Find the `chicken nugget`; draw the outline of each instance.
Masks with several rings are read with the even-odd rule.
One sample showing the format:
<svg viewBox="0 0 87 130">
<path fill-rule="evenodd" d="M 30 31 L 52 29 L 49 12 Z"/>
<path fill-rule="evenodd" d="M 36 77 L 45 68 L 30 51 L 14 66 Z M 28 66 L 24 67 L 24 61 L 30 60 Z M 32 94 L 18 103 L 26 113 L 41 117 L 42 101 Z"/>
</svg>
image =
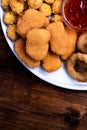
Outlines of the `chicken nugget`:
<svg viewBox="0 0 87 130">
<path fill-rule="evenodd" d="M 9 38 L 13 41 L 17 40 L 18 36 L 16 30 L 16 25 L 12 24 L 14 25 L 9 25 L 7 29 L 7 34 Z"/>
<path fill-rule="evenodd" d="M 76 48 L 77 34 L 76 32 L 66 27 L 65 30 L 68 37 L 68 41 L 67 46 L 66 54 L 60 57 L 64 60 L 67 60 L 75 50 Z"/>
<path fill-rule="evenodd" d="M 18 13 L 16 14 L 21 14 L 19 13 L 23 12 L 24 8 L 24 3 L 20 2 L 17 0 L 9 0 L 9 5 L 13 12 Z"/>
<path fill-rule="evenodd" d="M 41 5 L 43 1 L 44 0 L 29 0 L 27 1 L 29 6 L 34 9 L 39 9 L 39 8 Z"/>
<path fill-rule="evenodd" d="M 16 53 L 22 62 L 28 66 L 32 68 L 38 67 L 40 65 L 40 61 L 36 61 L 32 59 L 29 55 L 26 54 L 26 49 L 25 48 L 26 44 L 24 40 L 22 39 L 18 39 L 15 43 L 14 48 Z"/>
<path fill-rule="evenodd" d="M 47 54 L 49 47 L 50 33 L 48 30 L 44 29 L 34 29 L 30 30 L 27 34 L 26 49 L 27 54 L 33 58 L 35 60 L 40 60 L 44 59 L 44 58 Z"/>
<path fill-rule="evenodd" d="M 25 38 L 28 31 L 33 28 L 46 27 L 49 23 L 49 19 L 43 15 L 43 13 L 39 11 L 33 9 L 30 9 L 26 10 L 24 14 L 22 15 L 24 16 L 19 17 L 21 16 L 19 16 L 17 24 L 17 30 L 18 34 L 24 38 Z"/>
<path fill-rule="evenodd" d="M 50 52 L 49 51 L 47 55 L 42 61 L 42 65 L 43 69 L 47 71 L 48 72 L 52 72 L 58 70 L 62 65 L 62 63 L 59 57 L 59 56 L 56 55 Z"/>
<path fill-rule="evenodd" d="M 64 26 L 62 22 L 54 22 L 50 24 L 49 24 L 46 29 L 50 31 L 51 35 L 50 44 L 51 51 L 58 55 L 64 55 L 66 53 L 67 49 L 68 40 L 66 39 L 68 39 L 66 34 L 65 31 Z"/>
</svg>

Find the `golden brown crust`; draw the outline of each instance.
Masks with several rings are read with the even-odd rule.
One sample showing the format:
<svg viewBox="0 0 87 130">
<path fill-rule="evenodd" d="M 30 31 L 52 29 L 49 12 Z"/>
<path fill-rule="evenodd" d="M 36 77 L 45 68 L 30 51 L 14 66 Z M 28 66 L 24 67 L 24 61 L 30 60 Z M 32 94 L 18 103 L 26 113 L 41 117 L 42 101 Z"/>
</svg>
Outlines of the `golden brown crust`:
<svg viewBox="0 0 87 130">
<path fill-rule="evenodd" d="M 86 65 L 87 67 L 87 54 L 78 53 L 74 53 L 66 62 L 66 68 L 70 76 L 76 80 L 80 82 L 87 82 L 87 70 L 86 72 L 82 66 L 81 70 L 78 70 L 77 72 L 78 67 L 76 68 L 75 69 L 77 61 L 84 62 Z"/>
<path fill-rule="evenodd" d="M 68 38 L 65 32 L 64 26 L 62 22 L 52 22 L 54 23 L 49 24 L 46 29 L 50 31 L 51 35 L 50 43 L 50 47 L 53 52 L 58 55 L 64 55 L 66 53 L 67 49 L 68 42 Z"/>
<path fill-rule="evenodd" d="M 52 12 L 51 7 L 49 4 L 43 3 L 42 3 L 39 9 L 45 16 L 50 16 Z"/>
<path fill-rule="evenodd" d="M 60 57 L 64 60 L 67 60 L 72 54 L 73 53 L 74 53 L 76 48 L 77 34 L 76 32 L 66 27 L 65 29 L 67 36 L 68 39 L 67 48 L 65 55 L 63 55 Z"/>
<path fill-rule="evenodd" d="M 16 25 L 12 24 L 14 25 L 9 25 L 7 29 L 7 34 L 9 38 L 13 41 L 17 40 L 18 38 L 18 36 L 16 30 Z"/>
<path fill-rule="evenodd" d="M 30 7 L 34 9 L 39 9 L 40 7 L 43 2 L 43 0 L 27 0 L 27 2 L 29 6 Z"/>
<path fill-rule="evenodd" d="M 17 0 L 9 0 L 9 5 L 13 12 L 18 13 L 16 14 L 21 14 L 19 13 L 23 12 L 24 8 L 24 3 L 20 2 Z"/>
<path fill-rule="evenodd" d="M 3 19 L 4 23 L 8 25 L 11 24 L 13 24 L 17 22 L 17 16 L 11 11 L 6 11 L 4 14 Z"/>
<path fill-rule="evenodd" d="M 39 11 L 33 9 L 29 9 L 25 11 L 23 15 L 24 16 L 22 16 L 18 18 L 17 27 L 17 31 L 19 34 L 20 35 L 25 38 L 28 31 L 33 28 L 37 28 L 46 27 L 49 23 L 48 17 L 47 19 L 44 15 L 42 15 L 44 14 Z"/>
<path fill-rule="evenodd" d="M 62 62 L 59 57 L 59 56 L 56 55 L 50 52 L 49 51 L 47 55 L 42 61 L 42 66 L 44 70 L 48 72 L 52 72 L 57 70 L 62 66 Z"/>
<path fill-rule="evenodd" d="M 9 0 L 1 0 L 1 4 L 3 8 L 5 11 L 9 11 L 10 7 L 9 9 Z"/>
<path fill-rule="evenodd" d="M 40 65 L 40 61 L 36 61 L 31 58 L 31 57 L 26 54 L 26 49 L 25 48 L 26 44 L 24 40 L 22 39 L 18 39 L 15 43 L 14 48 L 16 53 L 21 60 L 22 62 L 23 60 L 23 64 L 24 63 L 28 66 L 32 68 L 38 67 Z"/>
<path fill-rule="evenodd" d="M 50 33 L 48 30 L 44 29 L 33 29 L 27 33 L 26 49 L 27 54 L 33 58 L 35 60 L 42 60 L 47 54 L 49 47 Z"/>
</svg>

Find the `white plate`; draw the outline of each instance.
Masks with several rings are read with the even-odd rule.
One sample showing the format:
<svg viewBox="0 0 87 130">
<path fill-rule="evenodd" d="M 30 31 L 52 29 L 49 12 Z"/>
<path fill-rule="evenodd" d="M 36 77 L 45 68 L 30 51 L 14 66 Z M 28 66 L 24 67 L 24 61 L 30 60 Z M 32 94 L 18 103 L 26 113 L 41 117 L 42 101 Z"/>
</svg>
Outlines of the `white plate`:
<svg viewBox="0 0 87 130">
<path fill-rule="evenodd" d="M 66 68 L 65 70 L 64 65 L 58 70 L 54 72 L 50 73 L 48 73 L 41 69 L 41 67 L 38 67 L 34 69 L 32 69 L 27 66 L 19 59 L 14 50 L 14 43 L 10 41 L 8 37 L 7 38 L 6 29 L 7 27 L 6 26 L 3 22 L 3 13 L 4 13 L 1 7 L 0 8 L 0 13 L 1 21 L 1 25 L 4 33 L 5 39 L 6 37 L 7 42 L 11 49 L 14 54 L 21 63 L 31 72 L 35 75 L 47 82 L 57 86 L 60 87 L 68 89 L 77 90 L 87 90 L 87 83 L 78 82 L 70 77 L 67 73 Z M 0 4 L 1 6 L 1 2 Z"/>
</svg>

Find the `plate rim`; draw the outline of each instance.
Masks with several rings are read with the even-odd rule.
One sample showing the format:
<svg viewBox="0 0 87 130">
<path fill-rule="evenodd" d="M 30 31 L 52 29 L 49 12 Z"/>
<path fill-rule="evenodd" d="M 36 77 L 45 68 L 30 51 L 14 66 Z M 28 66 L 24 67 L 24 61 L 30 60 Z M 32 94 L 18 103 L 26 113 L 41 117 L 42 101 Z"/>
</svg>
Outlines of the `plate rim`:
<svg viewBox="0 0 87 130">
<path fill-rule="evenodd" d="M 50 84 L 51 84 L 60 88 L 68 89 L 71 90 L 75 90 L 80 91 L 81 90 L 82 91 L 87 90 L 87 83 L 85 82 L 86 83 L 81 82 L 77 82 L 76 87 L 75 84 L 68 84 L 58 81 L 57 83 L 55 80 L 51 80 L 47 75 L 47 77 L 44 75 L 34 70 L 37 68 L 34 69 L 33 67 L 33 69 L 28 67 L 28 66 L 21 61 L 15 52 L 12 48 L 9 43 L 9 41 L 11 42 L 13 41 L 10 41 L 11 40 L 7 37 L 6 30 L 4 30 L 5 25 L 6 26 L 3 22 L 3 16 L 2 18 L 3 14 L 3 12 L 2 14 L 3 10 L 1 6 L 1 3 L 0 5 L 0 18 L 2 30 L 4 34 L 5 40 L 6 38 L 7 43 L 9 46 L 12 52 L 16 57 L 19 62 L 20 60 L 20 62 L 26 69 L 39 78 L 44 81 L 49 83 Z"/>
</svg>

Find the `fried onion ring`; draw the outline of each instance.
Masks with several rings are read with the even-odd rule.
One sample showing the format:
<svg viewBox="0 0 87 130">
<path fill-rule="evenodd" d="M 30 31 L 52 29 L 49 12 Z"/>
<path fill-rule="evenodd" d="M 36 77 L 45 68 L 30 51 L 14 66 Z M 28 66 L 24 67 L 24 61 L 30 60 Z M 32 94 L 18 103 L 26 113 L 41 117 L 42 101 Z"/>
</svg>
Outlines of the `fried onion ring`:
<svg viewBox="0 0 87 130">
<path fill-rule="evenodd" d="M 80 82 L 87 82 L 87 69 L 85 69 L 85 67 L 81 65 L 80 66 L 76 66 L 78 61 L 80 61 L 81 64 L 81 62 L 85 64 L 86 67 L 87 65 L 87 54 L 85 54 L 78 52 L 79 53 L 75 53 L 66 61 L 66 65 L 65 63 L 68 72 L 71 77 Z M 82 68 L 79 68 L 80 67 Z"/>
<path fill-rule="evenodd" d="M 79 66 L 81 68 L 85 69 L 87 72 L 87 64 L 81 61 L 79 61 L 77 62 L 77 66 Z"/>
<path fill-rule="evenodd" d="M 86 53 L 87 55 L 87 32 L 82 33 L 79 37 L 77 43 L 77 45 L 78 51 L 79 49 L 82 53 Z"/>
</svg>

